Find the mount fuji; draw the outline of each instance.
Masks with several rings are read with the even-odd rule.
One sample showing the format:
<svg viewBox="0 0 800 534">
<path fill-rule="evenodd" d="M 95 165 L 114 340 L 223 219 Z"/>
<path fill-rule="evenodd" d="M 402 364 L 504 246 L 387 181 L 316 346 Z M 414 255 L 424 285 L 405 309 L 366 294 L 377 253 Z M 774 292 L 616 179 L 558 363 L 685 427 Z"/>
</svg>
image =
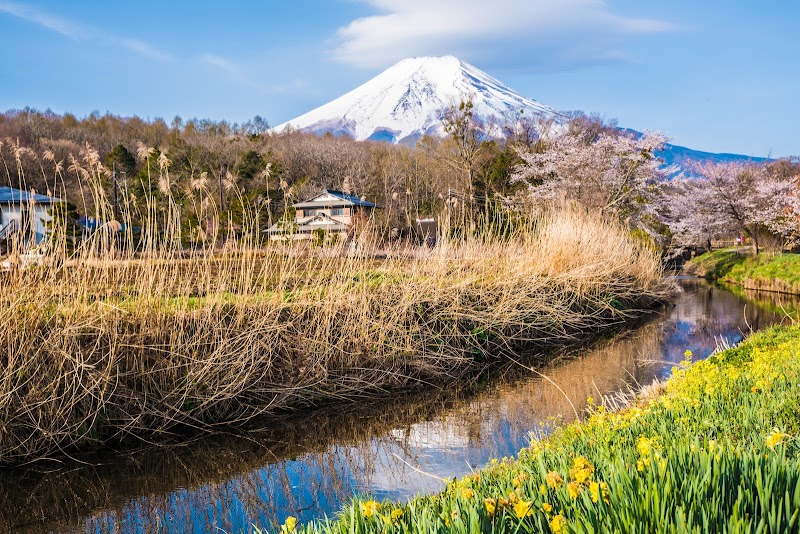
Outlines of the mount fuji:
<svg viewBox="0 0 800 534">
<path fill-rule="evenodd" d="M 272 132 L 279 133 L 288 128 L 318 134 L 347 135 L 358 141 L 369 140 L 414 145 L 423 135 L 446 136 L 442 118 L 451 106 L 457 105 L 467 96 L 472 97 L 473 115 L 486 134 L 493 137 L 500 137 L 499 126 L 517 118 L 520 112 L 526 117 L 541 117 L 558 123 L 566 120 L 565 115 L 550 107 L 520 94 L 481 70 L 452 56 L 437 57 L 420 57 L 404 59 L 367 82 L 342 96 L 307 113 L 273 128 Z M 768 159 L 734 154 L 719 154 L 698 151 L 669 143 L 658 154 L 668 166 L 675 164 L 682 171 L 689 160 L 722 162 L 737 161 L 764 161 Z M 627 132 L 640 136 L 637 131 L 625 128 Z"/>
<path fill-rule="evenodd" d="M 452 56 L 409 58 L 401 61 L 354 90 L 314 110 L 275 127 L 272 131 L 281 132 L 288 126 L 294 129 L 320 134 L 329 132 L 335 135 L 345 134 L 357 140 L 370 140 L 412 144 L 424 135 L 445 136 L 442 120 L 450 105 L 457 105 L 467 96 L 472 96 L 473 114 L 479 124 L 488 125 L 506 123 L 508 117 L 515 117 L 520 111 L 527 117 L 561 118 L 562 114 L 550 107 L 521 95 L 481 70 Z"/>
</svg>

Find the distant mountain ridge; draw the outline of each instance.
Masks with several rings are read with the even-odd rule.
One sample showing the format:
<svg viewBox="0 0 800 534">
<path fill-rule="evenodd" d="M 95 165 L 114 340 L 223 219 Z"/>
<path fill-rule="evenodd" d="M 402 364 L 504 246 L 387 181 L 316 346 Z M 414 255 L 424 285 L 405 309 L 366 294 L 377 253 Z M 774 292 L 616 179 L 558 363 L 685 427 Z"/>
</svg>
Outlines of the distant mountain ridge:
<svg viewBox="0 0 800 534">
<path fill-rule="evenodd" d="M 657 152 L 658 156 L 664 159 L 666 165 L 675 165 L 684 170 L 688 161 L 710 161 L 716 163 L 741 162 L 755 162 L 757 163 L 771 161 L 771 158 L 759 157 L 728 153 L 713 153 L 700 151 L 685 147 L 667 143 L 663 149 Z"/>
<path fill-rule="evenodd" d="M 446 136 L 442 120 L 449 106 L 457 104 L 467 95 L 472 95 L 473 114 L 479 123 L 486 126 L 488 136 L 501 133 L 489 131 L 492 124 L 498 125 L 522 112 L 524 116 L 552 119 L 557 122 L 567 119 L 565 115 L 553 108 L 520 94 L 481 70 L 452 56 L 437 57 L 419 57 L 404 59 L 348 93 L 303 115 L 274 127 L 272 131 L 277 132 L 290 128 L 317 134 L 347 135 L 359 141 L 368 140 L 394 143 L 413 144 L 425 135 Z M 675 164 L 684 169 L 686 160 L 696 159 L 719 162 L 736 161 L 764 161 L 768 159 L 734 154 L 718 154 L 698 151 L 669 143 L 659 154 L 668 166 Z"/>
</svg>

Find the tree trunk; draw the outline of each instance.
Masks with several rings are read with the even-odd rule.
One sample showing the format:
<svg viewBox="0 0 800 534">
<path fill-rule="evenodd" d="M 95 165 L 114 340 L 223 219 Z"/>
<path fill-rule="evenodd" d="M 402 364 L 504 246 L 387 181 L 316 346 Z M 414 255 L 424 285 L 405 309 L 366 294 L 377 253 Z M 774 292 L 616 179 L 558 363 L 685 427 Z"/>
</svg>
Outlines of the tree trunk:
<svg viewBox="0 0 800 534">
<path fill-rule="evenodd" d="M 758 227 L 754 225 L 756 227 L 751 229 L 745 225 L 742 225 L 742 229 L 746 235 L 752 239 L 752 247 L 754 256 L 758 256 L 759 252 Z"/>
</svg>

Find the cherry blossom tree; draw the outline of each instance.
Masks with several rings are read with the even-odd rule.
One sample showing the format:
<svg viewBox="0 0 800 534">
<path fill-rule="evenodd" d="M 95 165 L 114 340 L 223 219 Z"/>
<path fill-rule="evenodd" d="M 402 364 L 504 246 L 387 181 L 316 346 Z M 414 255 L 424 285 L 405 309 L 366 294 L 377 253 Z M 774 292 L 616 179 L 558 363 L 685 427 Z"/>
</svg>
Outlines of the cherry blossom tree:
<svg viewBox="0 0 800 534">
<path fill-rule="evenodd" d="M 800 229 L 795 191 L 797 178 L 772 172 L 768 165 L 756 163 L 730 162 L 720 163 L 707 162 L 694 164 L 689 168 L 696 176 L 677 179 L 671 184 L 669 198 L 669 225 L 677 238 L 686 242 L 708 242 L 717 237 L 746 236 L 751 239 L 754 254 L 759 254 L 761 239 L 768 234 L 785 236 L 796 235 Z"/>
<path fill-rule="evenodd" d="M 657 132 L 642 134 L 624 133 L 615 129 L 595 133 L 587 132 L 586 128 L 569 125 L 555 132 L 534 148 L 522 147 L 518 152 L 523 161 L 511 178 L 512 183 L 524 183 L 527 187 L 514 199 L 534 210 L 561 201 L 575 201 L 590 209 L 614 215 L 638 228 L 656 205 L 662 181 L 670 171 L 655 154 L 666 142 L 665 136 Z"/>
</svg>

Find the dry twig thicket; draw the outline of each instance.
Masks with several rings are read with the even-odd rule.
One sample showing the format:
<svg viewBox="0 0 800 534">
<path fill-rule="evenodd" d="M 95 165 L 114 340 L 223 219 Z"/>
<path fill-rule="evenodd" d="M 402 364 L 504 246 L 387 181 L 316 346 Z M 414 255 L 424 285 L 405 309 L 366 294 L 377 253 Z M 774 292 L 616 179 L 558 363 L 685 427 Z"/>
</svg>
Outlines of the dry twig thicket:
<svg viewBox="0 0 800 534">
<path fill-rule="evenodd" d="M 637 316 L 668 296 L 658 256 L 634 240 L 617 225 L 577 209 L 565 209 L 542 217 L 506 239 L 472 237 L 410 254 L 390 249 L 382 260 L 363 253 L 348 254 L 343 246 L 332 253 L 287 246 L 263 247 L 247 239 L 231 239 L 224 248 L 207 241 L 188 254 L 181 245 L 178 207 L 169 201 L 169 161 L 159 161 L 161 192 L 170 207 L 159 211 L 139 205 L 140 236 L 115 231 L 120 225 L 106 224 L 84 241 L 72 257 L 44 266 L 0 274 L 0 463 L 13 463 L 60 454 L 74 448 L 133 436 L 150 440 L 182 429 L 248 421 L 260 415 L 431 384 L 444 385 L 518 351 L 559 345 Z M 112 220 L 111 204 L 102 191 L 103 168 L 88 148 L 82 161 L 72 160 L 73 170 L 81 174 L 100 221 Z M 66 225 L 55 220 L 49 248 L 54 258 L 67 256 Z M 209 217 L 211 199 L 200 200 Z M 130 215 L 122 213 L 122 223 L 131 223 Z"/>
</svg>

